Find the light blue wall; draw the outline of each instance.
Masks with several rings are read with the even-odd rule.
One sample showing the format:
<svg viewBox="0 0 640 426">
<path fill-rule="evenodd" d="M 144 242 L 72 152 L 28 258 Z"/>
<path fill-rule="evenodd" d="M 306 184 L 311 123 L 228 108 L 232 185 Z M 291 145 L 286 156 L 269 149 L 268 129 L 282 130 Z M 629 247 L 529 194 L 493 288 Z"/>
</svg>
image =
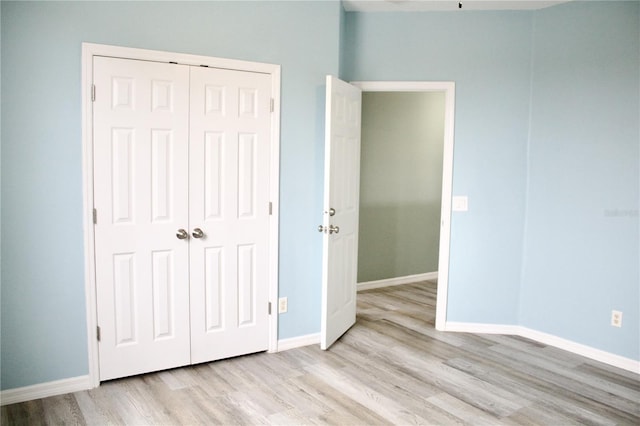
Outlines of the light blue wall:
<svg viewBox="0 0 640 426">
<path fill-rule="evenodd" d="M 452 80 L 456 82 L 456 112 L 453 195 L 469 195 L 470 211 L 455 214 L 452 221 L 448 321 L 520 325 L 640 361 L 639 188 L 640 2 L 574 2 L 533 12 L 482 12 L 403 14 L 347 14 L 345 77 L 352 80 Z M 622 329 L 609 326 L 612 308 L 624 312 Z"/>
<path fill-rule="evenodd" d="M 456 81 L 456 93 L 454 167 L 454 195 L 468 195 L 470 210 L 465 213 L 455 213 L 452 222 L 448 321 L 515 324 L 517 317 L 523 236 L 526 169 L 526 147 L 528 131 L 531 56 L 530 51 L 532 14 L 528 12 L 445 13 L 347 13 L 345 49 L 345 78 L 351 80 L 436 80 Z"/>
<path fill-rule="evenodd" d="M 534 16 L 534 61 L 528 204 L 520 319 L 521 325 L 640 361 L 640 231 L 638 214 L 640 194 L 640 2 L 587 2 L 545 9 Z M 623 311 L 623 327 L 618 329 L 610 326 L 611 309 Z"/>
<path fill-rule="evenodd" d="M 289 313 L 280 317 L 280 339 L 319 331 L 321 240 L 315 230 L 322 217 L 324 75 L 339 73 L 339 37 L 341 8 L 338 2 L 18 2 L 1 2 L 2 78 L 2 188 L 1 389 L 7 389 L 88 374 L 85 304 L 82 211 L 81 106 L 80 90 L 81 42 L 91 42 L 275 63 L 282 65 L 280 293 L 289 297 Z"/>
<path fill-rule="evenodd" d="M 572 3 L 538 12 L 477 12 L 402 14 L 343 14 L 336 2 L 180 2 L 17 2 L 1 2 L 1 230 L 1 389 L 7 389 L 87 374 L 82 233 L 80 55 L 83 41 L 277 63 L 282 65 L 281 212 L 280 293 L 289 297 L 289 312 L 279 318 L 281 339 L 319 331 L 321 242 L 315 230 L 322 212 L 324 74 L 338 72 L 352 80 L 452 80 L 456 82 L 454 194 L 469 195 L 470 212 L 454 214 L 452 226 L 449 321 L 524 325 L 638 360 L 638 216 L 638 146 L 638 2 Z M 618 330 L 607 326 L 611 308 L 624 311 L 624 327 Z"/>
</svg>

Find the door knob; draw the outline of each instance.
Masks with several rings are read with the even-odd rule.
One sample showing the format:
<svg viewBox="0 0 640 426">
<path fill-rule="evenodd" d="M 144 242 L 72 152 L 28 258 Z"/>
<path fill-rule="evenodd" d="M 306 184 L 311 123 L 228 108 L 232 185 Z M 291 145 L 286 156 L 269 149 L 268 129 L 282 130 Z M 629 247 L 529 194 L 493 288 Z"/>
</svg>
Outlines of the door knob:
<svg viewBox="0 0 640 426">
<path fill-rule="evenodd" d="M 330 208 L 329 210 L 329 214 L 330 216 L 334 216 L 336 212 L 337 211 L 333 208 Z"/>
<path fill-rule="evenodd" d="M 339 226 L 329 225 L 329 227 L 327 229 L 325 226 L 321 225 L 319 225 L 318 230 L 318 232 L 322 233 L 325 232 L 326 234 L 327 230 L 329 234 L 338 233 L 339 233 Z"/>
<path fill-rule="evenodd" d="M 182 229 L 179 229 L 176 234 L 176 236 L 177 238 L 183 240 L 181 239 L 186 239 L 188 238 L 188 234 L 186 230 Z"/>
<path fill-rule="evenodd" d="M 199 228 L 195 228 L 192 233 L 192 236 L 195 238 L 203 238 L 204 236 L 204 232 Z"/>
</svg>

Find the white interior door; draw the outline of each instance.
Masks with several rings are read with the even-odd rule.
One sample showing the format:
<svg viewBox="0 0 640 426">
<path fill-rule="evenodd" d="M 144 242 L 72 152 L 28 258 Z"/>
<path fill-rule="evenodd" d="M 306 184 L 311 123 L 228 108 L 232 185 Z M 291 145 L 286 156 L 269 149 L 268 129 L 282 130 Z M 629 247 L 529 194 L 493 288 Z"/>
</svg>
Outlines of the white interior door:
<svg viewBox="0 0 640 426">
<path fill-rule="evenodd" d="M 188 227 L 188 158 L 189 70 L 187 66 L 99 57 L 94 57 L 94 80 L 96 96 L 94 105 L 94 202 L 97 222 L 95 226 L 97 315 L 101 333 L 99 345 L 100 380 L 104 380 L 184 365 L 190 362 L 189 339 L 189 248 L 187 239 L 177 239 L 177 229 Z"/>
<path fill-rule="evenodd" d="M 332 76 L 327 76 L 325 146 L 325 168 L 323 230 L 323 273 L 322 296 L 321 349 L 327 349 L 355 323 L 356 315 L 357 265 L 359 202 L 361 110 L 361 90 Z"/>
<path fill-rule="evenodd" d="M 269 171 L 271 120 L 271 77 L 267 74 L 210 68 L 192 67 L 191 74 L 190 223 L 192 228 L 191 247 L 191 342 L 193 363 L 268 350 L 269 216 Z"/>
</svg>

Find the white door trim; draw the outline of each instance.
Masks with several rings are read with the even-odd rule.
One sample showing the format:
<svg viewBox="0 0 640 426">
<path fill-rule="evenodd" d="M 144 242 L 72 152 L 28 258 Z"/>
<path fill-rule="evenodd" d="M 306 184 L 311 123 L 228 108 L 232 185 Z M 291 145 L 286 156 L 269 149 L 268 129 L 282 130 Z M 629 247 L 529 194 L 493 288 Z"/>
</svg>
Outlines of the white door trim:
<svg viewBox="0 0 640 426">
<path fill-rule="evenodd" d="M 92 96 L 93 56 L 104 56 L 160 62 L 176 62 L 182 64 L 198 66 L 203 65 L 213 67 L 263 73 L 271 75 L 274 110 L 272 116 L 271 134 L 272 140 L 270 158 L 270 199 L 272 203 L 272 214 L 270 218 L 269 300 L 272 306 L 277 306 L 278 293 L 279 223 L 279 174 L 280 142 L 280 97 L 281 69 L 280 65 L 195 55 L 88 43 L 82 43 L 82 73 L 81 90 L 82 102 L 83 219 L 85 268 L 85 296 L 87 323 L 89 381 L 92 387 L 99 387 L 99 361 L 98 356 L 95 263 L 95 244 L 93 222 L 94 193 L 93 188 L 93 143 Z M 277 352 L 278 315 L 274 311 L 269 318 L 269 352 Z"/>
<path fill-rule="evenodd" d="M 365 92 L 445 92 L 445 110 L 442 189 L 441 223 L 439 253 L 438 280 L 436 311 L 436 321 L 435 326 L 437 330 L 445 330 L 447 313 L 448 284 L 451 223 L 451 212 L 454 134 L 455 94 L 455 82 L 415 81 L 359 81 L 350 83 L 360 88 Z"/>
</svg>

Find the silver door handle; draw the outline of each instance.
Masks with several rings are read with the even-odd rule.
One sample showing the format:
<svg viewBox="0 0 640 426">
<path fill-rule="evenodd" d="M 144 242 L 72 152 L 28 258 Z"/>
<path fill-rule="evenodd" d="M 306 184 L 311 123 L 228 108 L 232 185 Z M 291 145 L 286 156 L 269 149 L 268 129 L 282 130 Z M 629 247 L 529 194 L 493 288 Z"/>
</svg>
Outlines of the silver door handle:
<svg viewBox="0 0 640 426">
<path fill-rule="evenodd" d="M 340 229 L 339 226 L 329 225 L 329 227 L 328 228 L 322 225 L 319 225 L 318 230 L 318 232 L 322 233 L 324 232 L 325 233 L 328 231 L 329 234 L 338 233 Z"/>
<path fill-rule="evenodd" d="M 204 237 L 204 232 L 199 228 L 195 228 L 192 233 L 192 236 L 195 238 L 199 239 Z"/>
<path fill-rule="evenodd" d="M 187 231 L 183 229 L 179 229 L 176 234 L 176 237 L 181 240 L 186 239 L 187 239 L 189 235 L 188 235 Z"/>
<path fill-rule="evenodd" d="M 337 211 L 333 208 L 330 208 L 329 210 L 329 214 L 330 216 L 334 216 L 336 212 Z"/>
</svg>

